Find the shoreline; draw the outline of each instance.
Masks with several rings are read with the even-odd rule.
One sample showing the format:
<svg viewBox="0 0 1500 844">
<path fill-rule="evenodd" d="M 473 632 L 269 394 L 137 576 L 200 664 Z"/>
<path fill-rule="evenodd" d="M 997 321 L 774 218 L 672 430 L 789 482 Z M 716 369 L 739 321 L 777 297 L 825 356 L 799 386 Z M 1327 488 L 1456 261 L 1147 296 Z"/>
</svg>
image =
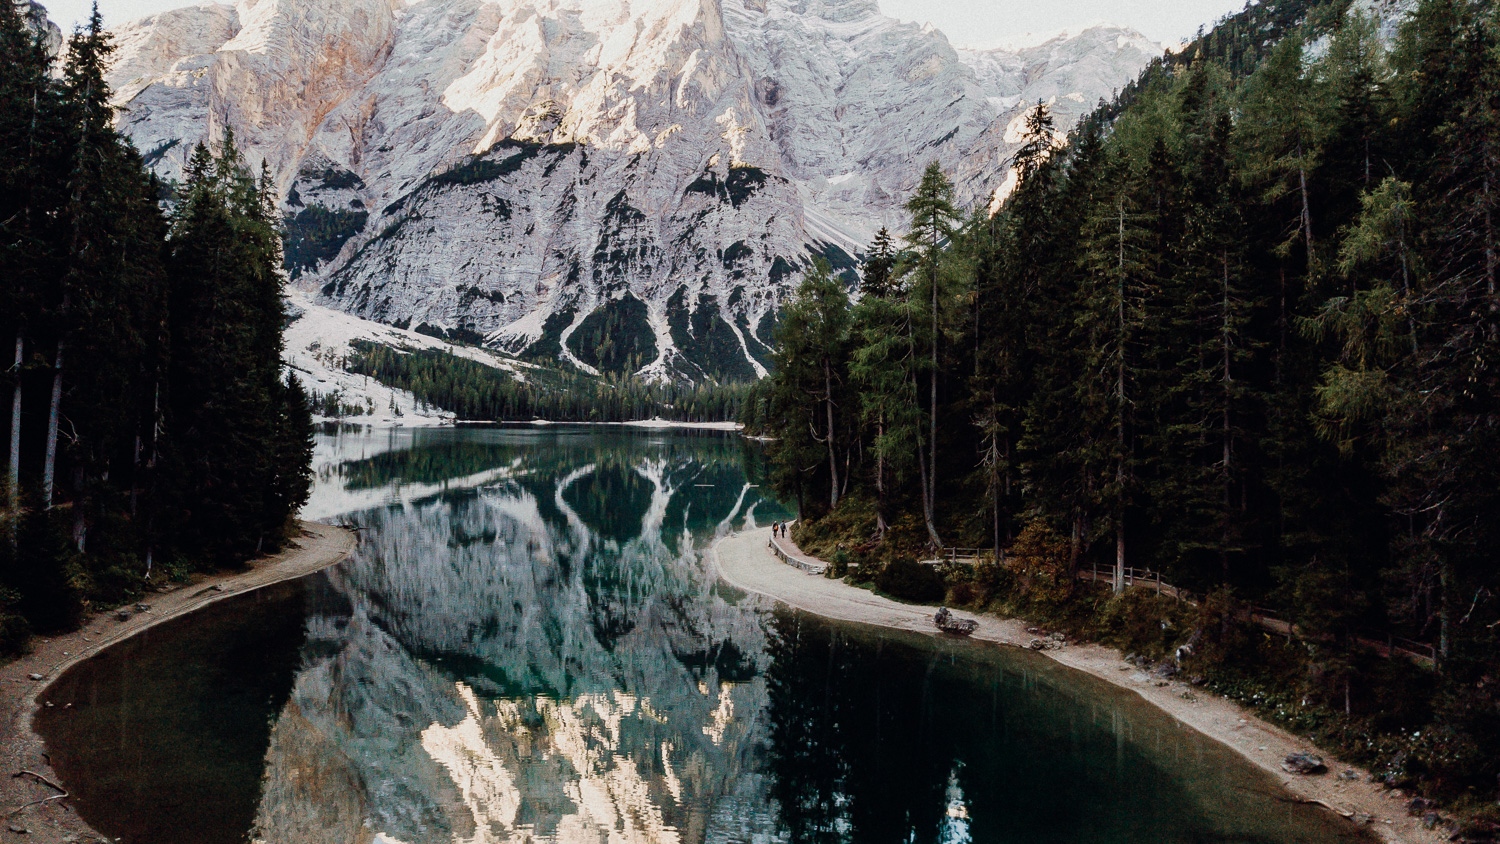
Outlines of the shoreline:
<svg viewBox="0 0 1500 844">
<path fill-rule="evenodd" d="M 470 420 L 447 417 L 411 416 L 399 418 L 366 416 L 337 418 L 314 417 L 315 424 L 349 425 L 379 430 L 414 429 L 510 427 L 532 427 L 537 428 L 579 426 L 604 427 L 624 427 L 655 431 L 674 430 L 696 430 L 743 433 L 743 425 L 737 422 L 681 422 L 658 419 L 635 420 L 620 422 L 529 420 Z M 746 437 L 759 440 L 771 439 L 760 437 Z"/>
<path fill-rule="evenodd" d="M 107 648 L 162 623 L 203 608 L 224 599 L 320 571 L 343 560 L 355 545 L 354 533 L 331 525 L 300 521 L 301 532 L 282 553 L 248 562 L 246 570 L 214 574 L 142 599 L 143 611 L 131 609 L 129 619 L 120 621 L 115 612 L 94 614 L 75 631 L 55 636 L 34 636 L 30 653 L 0 667 L 0 707 L 6 720 L 0 726 L 0 764 L 5 765 L 0 780 L 0 841 L 63 844 L 110 840 L 88 826 L 63 798 L 43 801 L 60 793 L 38 778 L 58 782 L 41 739 L 32 729 L 32 718 L 49 685 L 68 669 Z"/>
<path fill-rule="evenodd" d="M 1037 653 L 1115 686 L 1130 691 L 1198 733 L 1216 741 L 1272 776 L 1291 794 L 1305 802 L 1316 803 L 1349 819 L 1364 814 L 1374 819 L 1363 827 L 1388 844 L 1423 844 L 1448 840 L 1447 832 L 1424 829 L 1419 818 L 1407 817 L 1404 800 L 1369 780 L 1368 770 L 1339 761 L 1335 756 L 1263 720 L 1237 704 L 1202 689 L 1175 681 L 1163 681 L 1123 662 L 1121 652 L 1098 644 L 1081 644 Z M 720 579 L 737 588 L 822 617 L 936 636 L 931 607 L 902 604 L 847 584 L 805 572 L 781 562 L 768 550 L 769 527 L 720 537 L 712 546 L 712 557 Z M 954 616 L 975 621 L 979 625 L 971 638 L 995 645 L 1025 648 L 1037 635 L 1027 633 L 1025 621 L 955 610 Z M 1289 775 L 1280 769 L 1281 760 L 1292 752 L 1312 752 L 1324 758 L 1329 773 L 1311 776 Z M 1359 775 L 1355 781 L 1340 780 L 1337 774 L 1352 769 Z"/>
</svg>

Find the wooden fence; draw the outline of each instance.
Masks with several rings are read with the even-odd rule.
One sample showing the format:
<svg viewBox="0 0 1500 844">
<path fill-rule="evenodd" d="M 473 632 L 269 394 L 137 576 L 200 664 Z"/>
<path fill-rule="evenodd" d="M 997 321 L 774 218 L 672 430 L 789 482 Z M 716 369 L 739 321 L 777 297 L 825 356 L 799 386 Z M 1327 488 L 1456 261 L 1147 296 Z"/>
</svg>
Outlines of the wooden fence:
<svg viewBox="0 0 1500 844">
<path fill-rule="evenodd" d="M 1435 645 L 1369 629 L 1362 629 L 1355 632 L 1355 643 L 1386 657 L 1402 656 L 1428 668 L 1436 667 L 1438 655 Z M 1206 596 L 1165 582 L 1160 572 L 1144 568 L 1126 567 L 1119 574 L 1123 579 L 1125 588 L 1144 589 L 1197 606 Z M 1289 637 L 1298 634 L 1295 624 L 1270 608 L 1252 607 L 1246 614 L 1249 621 L 1271 632 Z M 944 547 L 933 564 L 975 564 L 994 555 L 990 549 Z M 1114 566 L 1101 566 L 1095 563 L 1092 568 L 1078 571 L 1078 577 L 1085 580 L 1113 584 L 1118 575 Z"/>
</svg>

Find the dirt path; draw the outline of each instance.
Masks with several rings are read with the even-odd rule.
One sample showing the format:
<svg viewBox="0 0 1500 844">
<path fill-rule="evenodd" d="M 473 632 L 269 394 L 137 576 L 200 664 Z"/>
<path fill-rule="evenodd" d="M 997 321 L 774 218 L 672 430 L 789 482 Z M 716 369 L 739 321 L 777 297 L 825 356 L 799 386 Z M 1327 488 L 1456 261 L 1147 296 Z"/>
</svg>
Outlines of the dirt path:
<svg viewBox="0 0 1500 844">
<path fill-rule="evenodd" d="M 252 563 L 249 570 L 206 577 L 173 590 L 145 598 L 140 605 L 150 608 L 138 611 L 132 606 L 129 618 L 122 621 L 114 613 L 94 616 L 78 631 L 54 637 L 35 637 L 32 653 L 0 668 L 0 786 L 0 842 L 30 842 L 34 844 L 78 844 L 109 841 L 84 824 L 63 798 L 38 803 L 61 793 L 40 778 L 57 782 L 41 740 L 31 729 L 31 717 L 48 685 L 70 667 L 105 648 L 156 625 L 228 597 L 315 572 L 340 561 L 354 548 L 354 534 L 333 526 L 303 522 L 303 532 L 285 552 Z"/>
<path fill-rule="evenodd" d="M 1074 645 L 1042 652 L 1058 662 L 1134 692 L 1188 726 L 1220 742 L 1279 779 L 1291 793 L 1304 800 L 1319 803 L 1347 817 L 1369 816 L 1372 829 L 1384 841 L 1400 844 L 1425 844 L 1447 840 L 1446 834 L 1424 829 L 1419 819 L 1406 816 L 1404 800 L 1369 781 L 1368 772 L 1347 765 L 1309 743 L 1263 721 L 1236 704 L 1185 684 L 1157 679 L 1124 662 L 1119 651 L 1096 645 Z M 808 573 L 778 560 L 769 547 L 769 528 L 727 536 L 714 547 L 714 557 L 722 579 L 735 586 L 820 616 L 934 635 L 931 608 L 905 605 L 843 583 Z M 956 616 L 978 622 L 973 638 L 998 644 L 1025 647 L 1037 636 L 1027 633 L 1024 622 L 956 611 Z M 1330 773 L 1311 777 L 1292 776 L 1281 771 L 1281 761 L 1292 752 L 1315 752 L 1326 760 Z M 1353 769 L 1359 778 L 1342 781 L 1336 774 Z"/>
</svg>

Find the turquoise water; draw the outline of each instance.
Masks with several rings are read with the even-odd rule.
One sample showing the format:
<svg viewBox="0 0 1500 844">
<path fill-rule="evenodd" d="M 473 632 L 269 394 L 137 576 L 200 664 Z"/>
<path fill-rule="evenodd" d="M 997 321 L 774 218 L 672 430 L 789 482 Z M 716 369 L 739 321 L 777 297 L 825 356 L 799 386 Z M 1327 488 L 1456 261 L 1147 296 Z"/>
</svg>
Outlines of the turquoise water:
<svg viewBox="0 0 1500 844">
<path fill-rule="evenodd" d="M 240 597 L 159 627 L 74 668 L 53 687 L 37 721 L 58 770 L 90 824 L 125 842 L 649 842 L 1332 842 L 1364 840 L 1340 820 L 1285 799 L 1274 780 L 1128 694 L 1028 653 L 821 621 L 718 584 L 705 550 L 715 535 L 788 517 L 761 485 L 763 459 L 755 446 L 726 434 L 550 427 L 342 433 L 319 437 L 317 487 L 305 516 L 360 526 L 358 552 L 327 573 Z"/>
</svg>

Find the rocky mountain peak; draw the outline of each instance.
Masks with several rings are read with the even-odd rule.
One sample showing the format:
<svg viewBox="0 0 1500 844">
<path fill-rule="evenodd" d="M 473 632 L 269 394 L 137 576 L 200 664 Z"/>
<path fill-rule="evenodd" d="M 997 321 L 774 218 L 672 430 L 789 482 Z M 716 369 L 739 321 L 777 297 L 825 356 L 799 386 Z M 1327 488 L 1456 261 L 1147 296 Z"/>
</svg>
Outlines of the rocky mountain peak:
<svg viewBox="0 0 1500 844">
<path fill-rule="evenodd" d="M 254 162 L 268 161 L 285 196 L 289 268 L 297 285 L 327 304 L 362 317 L 591 371 L 699 381 L 753 378 L 764 373 L 778 308 L 815 255 L 847 274 L 878 227 L 903 228 L 902 203 L 932 159 L 950 169 L 968 205 L 986 203 L 1007 172 L 1008 127 L 1034 98 L 1051 98 L 1070 116 L 1133 77 L 1151 56 L 1138 40 L 1094 32 L 1017 53 L 956 51 L 942 32 L 885 18 L 871 0 L 473 0 L 244 0 L 233 8 L 208 4 L 163 13 L 123 26 L 111 80 L 124 107 L 120 123 L 161 175 L 175 177 L 193 144 L 232 125 Z"/>
<path fill-rule="evenodd" d="M 28 26 L 41 36 L 49 54 L 55 58 L 61 55 L 64 40 L 62 30 L 49 19 L 45 8 L 34 0 L 11 0 Z"/>
</svg>

